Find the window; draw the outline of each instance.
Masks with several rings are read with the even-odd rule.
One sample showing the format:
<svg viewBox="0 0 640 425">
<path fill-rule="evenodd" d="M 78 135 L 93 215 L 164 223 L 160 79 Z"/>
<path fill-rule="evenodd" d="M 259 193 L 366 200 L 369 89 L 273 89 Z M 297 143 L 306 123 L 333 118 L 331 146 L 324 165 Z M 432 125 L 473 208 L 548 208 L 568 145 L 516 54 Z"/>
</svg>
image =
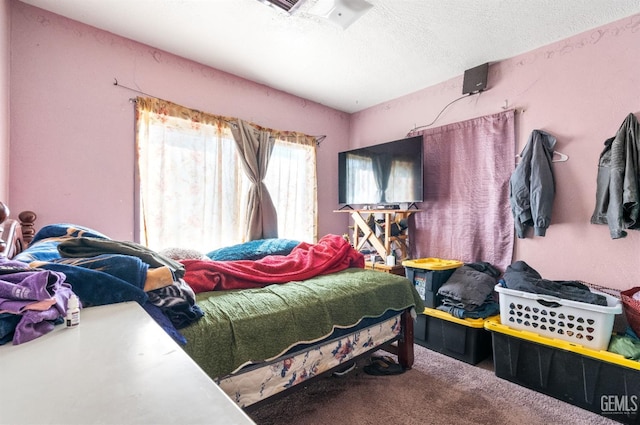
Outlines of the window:
<svg viewBox="0 0 640 425">
<path fill-rule="evenodd" d="M 278 237 L 314 243 L 317 239 L 317 197 L 316 160 L 315 142 L 311 144 L 302 144 L 285 140 L 276 140 L 271 157 L 267 175 L 264 181 L 270 193 L 278 215 Z"/>
<path fill-rule="evenodd" d="M 247 194 L 250 183 L 242 168 L 234 139 L 226 119 L 206 114 L 156 99 L 138 98 L 136 112 L 139 190 L 139 229 L 140 243 L 156 250 L 172 247 L 196 249 L 205 253 L 217 248 L 244 242 L 247 211 Z M 303 143 L 283 132 L 276 140 L 265 181 L 278 214 L 279 237 L 312 242 L 316 241 L 316 197 L 315 144 Z"/>
</svg>

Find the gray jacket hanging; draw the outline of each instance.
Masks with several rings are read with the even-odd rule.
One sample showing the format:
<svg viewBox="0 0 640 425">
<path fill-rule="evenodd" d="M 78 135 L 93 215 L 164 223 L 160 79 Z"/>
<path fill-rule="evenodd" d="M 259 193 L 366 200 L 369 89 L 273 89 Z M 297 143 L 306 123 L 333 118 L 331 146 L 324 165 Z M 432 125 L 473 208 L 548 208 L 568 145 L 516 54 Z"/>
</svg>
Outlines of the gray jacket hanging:
<svg viewBox="0 0 640 425">
<path fill-rule="evenodd" d="M 553 150 L 557 141 L 555 137 L 550 134 L 540 130 L 533 130 L 525 147 L 520 155 L 521 159 L 510 179 L 510 203 L 514 219 L 516 234 L 518 238 L 525 238 L 527 227 L 533 227 L 535 236 L 545 236 L 546 230 L 549 226 L 551 221 L 552 209 L 555 192 L 555 184 L 552 167 Z"/>
<path fill-rule="evenodd" d="M 606 140 L 604 149 L 600 156 L 598 167 L 595 211 L 590 219 L 592 224 L 608 224 L 612 240 L 626 236 L 624 229 L 640 229 L 640 126 L 637 119 L 633 114 L 629 114 L 624 121 L 614 137 Z"/>
</svg>

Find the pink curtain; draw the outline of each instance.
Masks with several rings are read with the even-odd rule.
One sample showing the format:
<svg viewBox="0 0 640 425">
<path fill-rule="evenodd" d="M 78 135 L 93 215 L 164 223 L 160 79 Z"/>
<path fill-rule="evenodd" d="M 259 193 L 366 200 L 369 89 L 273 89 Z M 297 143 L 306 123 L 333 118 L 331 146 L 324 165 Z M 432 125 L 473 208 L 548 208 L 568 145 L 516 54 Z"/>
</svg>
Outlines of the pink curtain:
<svg viewBox="0 0 640 425">
<path fill-rule="evenodd" d="M 495 114 L 418 132 L 412 135 L 424 135 L 424 188 L 425 200 L 420 205 L 421 212 L 412 215 L 410 232 L 412 258 L 434 257 L 472 262 L 482 261 L 491 263 L 502 271 L 512 262 L 514 229 L 509 200 L 509 179 L 515 167 L 515 137 L 514 110 Z"/>
</svg>

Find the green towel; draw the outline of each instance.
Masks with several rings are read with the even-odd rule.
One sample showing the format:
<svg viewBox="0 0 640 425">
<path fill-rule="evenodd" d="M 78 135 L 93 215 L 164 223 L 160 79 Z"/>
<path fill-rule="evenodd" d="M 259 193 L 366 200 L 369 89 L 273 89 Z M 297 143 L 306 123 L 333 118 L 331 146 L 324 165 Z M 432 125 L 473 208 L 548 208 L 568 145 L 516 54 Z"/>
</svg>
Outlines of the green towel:
<svg viewBox="0 0 640 425">
<path fill-rule="evenodd" d="M 609 344 L 608 351 L 621 355 L 628 359 L 640 361 L 640 340 L 635 339 L 628 336 L 623 336 L 613 334 Z"/>
</svg>

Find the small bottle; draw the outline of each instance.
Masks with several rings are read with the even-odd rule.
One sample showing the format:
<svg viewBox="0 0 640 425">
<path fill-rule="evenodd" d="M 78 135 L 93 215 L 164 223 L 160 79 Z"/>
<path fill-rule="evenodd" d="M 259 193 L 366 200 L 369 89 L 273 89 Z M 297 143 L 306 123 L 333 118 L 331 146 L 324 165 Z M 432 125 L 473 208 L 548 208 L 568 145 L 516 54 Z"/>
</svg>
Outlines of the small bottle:
<svg viewBox="0 0 640 425">
<path fill-rule="evenodd" d="M 79 301 L 77 295 L 71 295 L 68 301 L 66 317 L 66 327 L 74 327 L 79 325 L 80 319 L 80 314 Z"/>
<path fill-rule="evenodd" d="M 386 265 L 388 266 L 392 266 L 392 267 L 396 265 L 396 259 L 394 253 L 391 253 L 390 255 L 386 257 Z"/>
</svg>

